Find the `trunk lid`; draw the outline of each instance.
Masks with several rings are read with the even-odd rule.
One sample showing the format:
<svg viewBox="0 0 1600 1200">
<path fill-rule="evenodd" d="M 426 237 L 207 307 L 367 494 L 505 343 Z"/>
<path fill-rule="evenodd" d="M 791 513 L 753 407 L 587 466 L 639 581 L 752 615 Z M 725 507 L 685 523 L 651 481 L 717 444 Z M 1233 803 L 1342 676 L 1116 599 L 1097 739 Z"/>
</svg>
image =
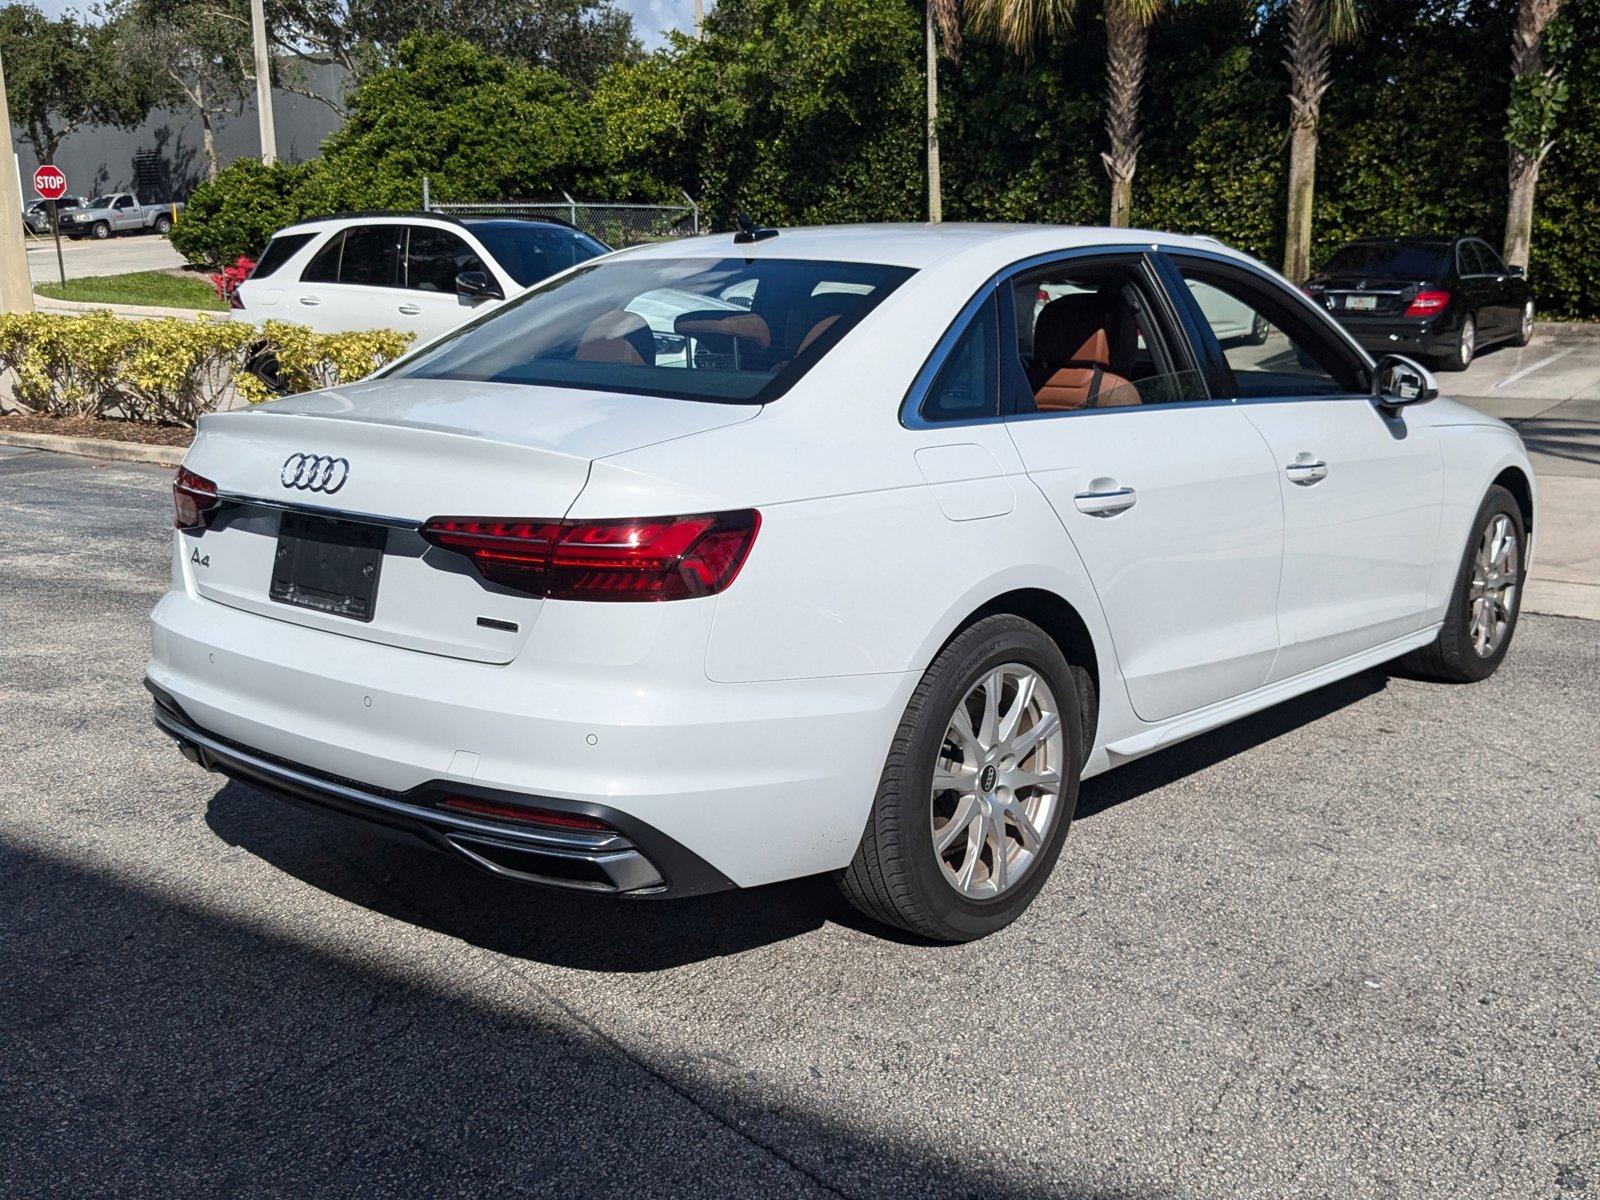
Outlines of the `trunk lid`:
<svg viewBox="0 0 1600 1200">
<path fill-rule="evenodd" d="M 205 417 L 184 465 L 216 483 L 224 501 L 204 533 L 184 536 L 184 568 L 198 593 L 209 599 L 269 617 L 346 636 L 483 662 L 509 662 L 524 646 L 543 601 L 484 582 L 463 558 L 427 545 L 415 530 L 432 515 L 561 519 L 585 486 L 593 460 L 750 419 L 760 408 L 527 386 L 419 379 L 371 382 Z M 286 515 L 311 516 L 317 529 L 354 534 L 381 545 L 381 558 L 368 564 L 373 593 L 366 620 L 272 598 L 274 582 L 284 576 L 283 555 L 300 556 L 300 545 L 279 545 Z M 290 520 L 288 533 L 304 535 L 304 523 Z"/>
</svg>

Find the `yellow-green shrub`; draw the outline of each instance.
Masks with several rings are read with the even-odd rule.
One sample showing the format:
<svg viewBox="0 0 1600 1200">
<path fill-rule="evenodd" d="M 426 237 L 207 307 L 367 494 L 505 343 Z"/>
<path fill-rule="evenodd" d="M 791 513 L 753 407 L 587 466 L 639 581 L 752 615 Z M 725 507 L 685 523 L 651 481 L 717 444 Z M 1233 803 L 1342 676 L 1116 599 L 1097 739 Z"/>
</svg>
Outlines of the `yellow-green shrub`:
<svg viewBox="0 0 1600 1200">
<path fill-rule="evenodd" d="M 262 328 L 257 353 L 275 358 L 277 381 L 291 393 L 310 391 L 360 380 L 403 353 L 415 336 L 388 329 L 338 333 L 318 333 L 303 326 L 281 321 L 267 321 Z M 273 398 L 271 392 L 258 377 L 245 371 L 235 381 L 239 394 L 254 402 Z"/>
<path fill-rule="evenodd" d="M 269 322 L 261 329 L 240 322 L 170 318 L 127 320 L 102 311 L 83 314 L 37 313 L 0 315 L 0 370 L 14 372 L 13 399 L 38 414 L 54 416 L 115 416 L 193 426 L 201 415 L 224 406 L 232 391 L 252 402 L 271 398 L 267 387 L 244 366 L 263 354 L 277 360 L 279 379 L 293 391 L 314 390 L 360 379 L 401 354 L 413 336 L 389 330 L 324 335 L 285 322 Z"/>
</svg>

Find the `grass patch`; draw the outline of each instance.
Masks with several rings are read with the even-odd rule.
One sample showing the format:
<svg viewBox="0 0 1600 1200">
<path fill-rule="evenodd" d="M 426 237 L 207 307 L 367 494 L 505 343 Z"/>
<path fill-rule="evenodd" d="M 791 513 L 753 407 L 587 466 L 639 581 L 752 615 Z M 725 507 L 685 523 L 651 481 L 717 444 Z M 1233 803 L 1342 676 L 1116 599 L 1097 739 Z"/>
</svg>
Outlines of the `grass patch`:
<svg viewBox="0 0 1600 1200">
<path fill-rule="evenodd" d="M 47 297 L 82 302 L 139 305 L 219 311 L 226 311 L 227 307 L 207 280 L 171 274 L 163 271 L 146 271 L 127 274 L 70 279 L 65 283 L 43 283 L 36 285 L 36 292 Z"/>
</svg>

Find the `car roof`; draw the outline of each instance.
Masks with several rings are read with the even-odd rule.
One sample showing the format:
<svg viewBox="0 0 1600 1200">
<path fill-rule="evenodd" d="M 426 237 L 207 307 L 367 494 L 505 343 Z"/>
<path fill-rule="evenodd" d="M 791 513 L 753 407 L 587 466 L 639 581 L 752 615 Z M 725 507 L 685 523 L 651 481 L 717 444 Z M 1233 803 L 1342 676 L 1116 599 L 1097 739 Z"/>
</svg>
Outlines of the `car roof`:
<svg viewBox="0 0 1600 1200">
<path fill-rule="evenodd" d="M 1405 235 L 1401 236 L 1367 237 L 1353 239 L 1346 245 L 1431 246 L 1449 246 L 1460 240 L 1482 240 L 1473 235 L 1464 235 L 1460 238 L 1441 235 Z"/>
<path fill-rule="evenodd" d="M 944 223 L 864 224 L 779 229 L 778 236 L 751 243 L 735 243 L 731 232 L 652 243 L 619 252 L 629 257 L 698 258 L 756 257 L 855 262 L 923 268 L 963 252 L 994 248 L 998 260 L 1001 254 L 1015 251 L 1014 257 L 1041 252 L 1099 246 L 1159 244 L 1163 246 L 1236 254 L 1212 238 L 1131 229 L 1078 226 L 948 222 Z"/>
<path fill-rule="evenodd" d="M 452 214 L 430 211 L 373 210 L 344 212 L 301 220 L 277 230 L 275 234 L 311 233 L 354 224 L 402 223 L 407 224 L 429 223 L 465 229 L 492 228 L 523 228 L 534 226 L 577 230 L 570 222 L 557 217 L 544 215 L 473 217 L 459 218 Z"/>
</svg>

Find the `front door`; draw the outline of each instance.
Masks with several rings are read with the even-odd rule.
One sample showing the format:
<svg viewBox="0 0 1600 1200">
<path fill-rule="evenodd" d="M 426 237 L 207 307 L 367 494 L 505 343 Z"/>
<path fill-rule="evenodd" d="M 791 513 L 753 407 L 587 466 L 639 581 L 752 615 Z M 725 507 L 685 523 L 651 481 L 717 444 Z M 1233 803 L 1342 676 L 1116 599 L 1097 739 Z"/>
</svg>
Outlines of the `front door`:
<svg viewBox="0 0 1600 1200">
<path fill-rule="evenodd" d="M 1026 469 L 1063 524 L 1097 592 L 1134 710 L 1143 721 L 1160 721 L 1261 687 L 1278 649 L 1276 606 L 1283 531 L 1282 505 L 1275 466 L 1258 434 L 1231 404 L 1210 402 L 1146 259 L 1129 256 L 1065 257 L 1057 264 L 1021 275 L 1001 291 L 1003 363 L 1011 381 L 1008 426 Z"/>
<path fill-rule="evenodd" d="M 1281 284 L 1244 268 L 1197 257 L 1173 255 L 1212 363 L 1212 393 L 1236 400 L 1236 409 L 1270 450 L 1283 510 L 1283 571 L 1277 608 L 1281 649 L 1268 681 L 1285 679 L 1410 634 L 1421 626 L 1441 518 L 1442 461 L 1434 429 L 1405 408 L 1389 416 L 1371 400 L 1365 363 L 1311 310 Z M 1254 309 L 1262 335 L 1248 339 L 1218 336 L 1206 313 L 1226 309 L 1222 299 Z"/>
</svg>

